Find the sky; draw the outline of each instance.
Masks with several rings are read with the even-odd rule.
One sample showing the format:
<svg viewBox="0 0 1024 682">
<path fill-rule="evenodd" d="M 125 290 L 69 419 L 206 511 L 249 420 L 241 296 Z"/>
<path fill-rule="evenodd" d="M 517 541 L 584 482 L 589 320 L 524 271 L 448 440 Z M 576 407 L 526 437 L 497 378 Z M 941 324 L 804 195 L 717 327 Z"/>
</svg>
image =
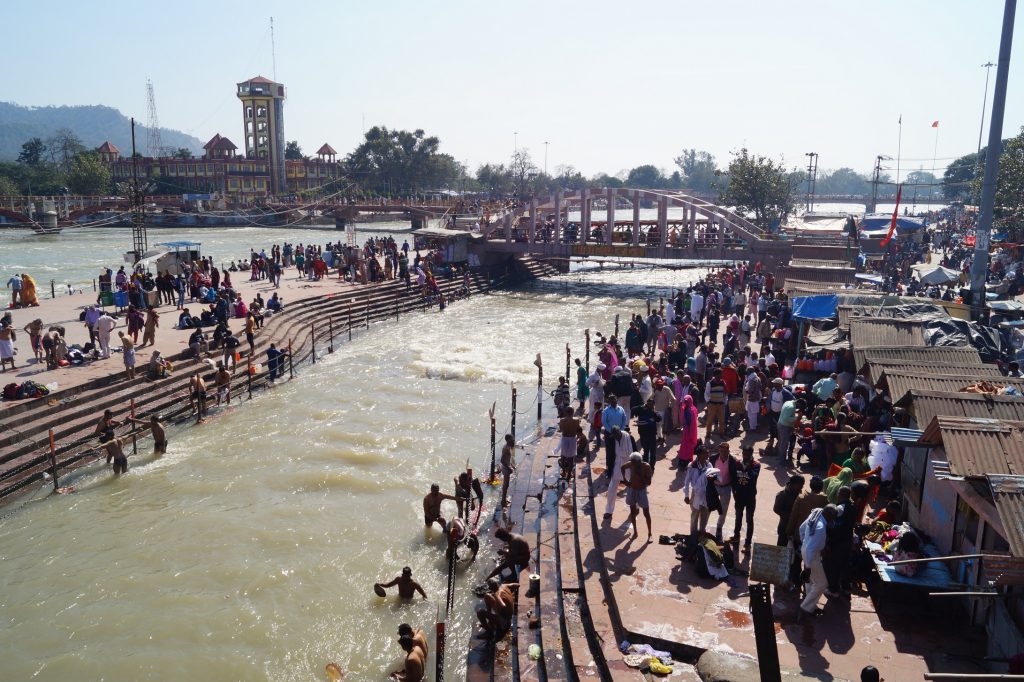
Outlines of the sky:
<svg viewBox="0 0 1024 682">
<path fill-rule="evenodd" d="M 709 150 L 722 166 L 739 147 L 784 161 L 790 167 L 806 165 L 806 152 L 818 152 L 821 170 L 846 166 L 869 173 L 877 155 L 902 156 L 902 170 L 942 168 L 950 159 L 976 150 L 985 82 L 983 63 L 997 60 L 1003 4 L 995 0 L 810 1 L 607 2 L 603 0 L 379 1 L 244 2 L 217 0 L 152 3 L 4 0 L 5 25 L 24 29 L 5 32 L 5 67 L 0 74 L 0 98 L 24 105 L 104 104 L 146 121 L 146 78 L 153 81 L 160 124 L 206 140 L 218 132 L 242 143 L 242 113 L 234 84 L 257 75 L 276 77 L 269 25 L 273 16 L 277 81 L 286 84 L 285 135 L 311 154 L 326 140 L 343 155 L 354 148 L 371 125 L 422 130 L 441 139 L 441 149 L 473 169 L 484 162 L 507 162 L 516 148 L 527 148 L 537 166 L 553 171 L 567 164 L 589 176 L 651 163 L 671 173 L 681 149 Z M 1003 137 L 1019 133 L 1024 118 L 1024 17 L 1017 17 Z M 996 71 L 993 67 L 988 99 L 991 103 Z"/>
</svg>

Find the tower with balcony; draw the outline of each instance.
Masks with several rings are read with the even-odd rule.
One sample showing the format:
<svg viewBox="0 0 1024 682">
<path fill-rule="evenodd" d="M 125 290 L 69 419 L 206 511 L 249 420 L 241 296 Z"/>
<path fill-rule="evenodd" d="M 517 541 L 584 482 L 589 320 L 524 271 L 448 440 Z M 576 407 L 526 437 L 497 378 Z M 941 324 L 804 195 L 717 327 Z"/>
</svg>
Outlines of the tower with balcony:
<svg viewBox="0 0 1024 682">
<path fill-rule="evenodd" d="M 286 191 L 285 144 L 283 121 L 283 106 L 286 95 L 284 86 L 261 76 L 258 76 L 237 84 L 237 95 L 242 103 L 243 109 L 245 152 L 246 158 L 265 160 L 270 165 L 271 194 L 278 195 Z"/>
</svg>

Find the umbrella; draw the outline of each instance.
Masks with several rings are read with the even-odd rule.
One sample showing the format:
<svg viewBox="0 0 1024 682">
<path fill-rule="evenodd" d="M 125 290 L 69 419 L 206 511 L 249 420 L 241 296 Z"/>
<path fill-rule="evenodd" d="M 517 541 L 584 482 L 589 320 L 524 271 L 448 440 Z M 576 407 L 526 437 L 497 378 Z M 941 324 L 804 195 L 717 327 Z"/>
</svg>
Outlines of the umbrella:
<svg viewBox="0 0 1024 682">
<path fill-rule="evenodd" d="M 922 264 L 913 266 L 913 268 L 917 273 L 922 284 L 931 285 L 939 285 L 959 281 L 959 272 L 942 266 Z"/>
</svg>

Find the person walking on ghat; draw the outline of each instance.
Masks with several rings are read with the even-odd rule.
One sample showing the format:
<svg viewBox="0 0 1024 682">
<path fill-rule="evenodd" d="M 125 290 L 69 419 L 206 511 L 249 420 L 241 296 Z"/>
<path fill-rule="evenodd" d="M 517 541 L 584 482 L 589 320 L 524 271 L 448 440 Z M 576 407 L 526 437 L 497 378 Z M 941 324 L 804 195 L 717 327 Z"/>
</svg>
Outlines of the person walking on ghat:
<svg viewBox="0 0 1024 682">
<path fill-rule="evenodd" d="M 820 598 L 828 588 L 828 582 L 823 563 L 823 552 L 825 548 L 828 525 L 834 521 L 838 514 L 835 505 L 829 504 L 823 508 L 814 510 L 801 525 L 799 530 L 801 545 L 801 552 L 805 567 L 804 572 L 804 579 L 809 582 L 805 589 L 805 597 L 800 605 L 798 619 L 822 614 L 817 605 Z"/>
<path fill-rule="evenodd" d="M 691 515 L 690 534 L 695 538 L 699 537 L 698 533 L 705 533 L 710 513 L 710 502 L 708 498 L 708 488 L 711 484 L 708 479 L 708 474 L 714 471 L 709 463 L 706 449 L 698 442 L 694 452 L 695 458 L 686 468 L 683 490 L 685 503 L 691 506 Z"/>
<path fill-rule="evenodd" d="M 110 339 L 111 333 L 117 325 L 117 321 L 105 312 L 98 318 L 95 326 L 100 348 L 100 359 L 106 359 L 110 357 Z"/>
<path fill-rule="evenodd" d="M 638 508 L 642 509 L 648 529 L 648 543 L 652 541 L 652 524 L 647 489 L 652 480 L 653 470 L 649 463 L 645 462 L 642 455 L 635 452 L 630 455 L 630 461 L 622 467 L 622 478 L 627 482 L 626 501 L 630 508 L 630 522 L 633 527 L 633 536 L 638 538 L 639 532 L 636 524 Z"/>
<path fill-rule="evenodd" d="M 739 464 L 735 457 L 731 455 L 728 443 L 721 443 L 715 456 L 711 458 L 711 466 L 718 470 L 715 484 L 718 493 L 720 509 L 716 527 L 716 539 L 721 542 L 725 520 L 729 510 L 732 496 L 732 486 L 737 477 Z"/>
<path fill-rule="evenodd" d="M 9 316 L 5 315 L 2 323 L 0 323 L 0 371 L 6 371 L 6 365 L 10 362 L 11 370 L 15 370 L 15 352 L 14 343 L 16 340 L 16 334 Z"/>
<path fill-rule="evenodd" d="M 742 459 L 737 468 L 736 475 L 733 481 L 733 498 L 735 502 L 735 520 L 733 538 L 733 543 L 738 545 L 743 519 L 745 514 L 747 527 L 746 536 L 743 547 L 745 551 L 749 550 L 752 542 L 754 514 L 756 506 L 757 484 L 761 466 L 753 457 L 753 446 L 747 445 L 742 448 Z"/>
<path fill-rule="evenodd" d="M 632 439 L 628 433 L 616 427 L 611 432 L 610 440 L 615 450 L 615 459 L 607 491 L 605 512 L 603 518 L 608 521 L 612 518 L 617 496 L 619 485 L 622 479 L 622 467 L 628 462 L 633 450 Z"/>
<path fill-rule="evenodd" d="M 122 331 L 118 332 L 122 347 L 123 360 L 126 371 L 126 379 L 130 381 L 135 378 L 135 368 L 136 360 L 134 342 Z"/>
<path fill-rule="evenodd" d="M 159 315 L 156 308 L 149 308 L 147 311 L 144 326 L 142 342 L 139 347 L 149 345 L 151 346 L 155 344 L 155 336 L 156 330 L 159 326 Z"/>
<path fill-rule="evenodd" d="M 505 443 L 502 449 L 501 454 L 502 494 L 501 492 L 502 509 L 509 505 L 507 495 L 511 475 L 515 470 L 514 456 L 515 440 L 511 433 L 504 436 Z"/>
</svg>

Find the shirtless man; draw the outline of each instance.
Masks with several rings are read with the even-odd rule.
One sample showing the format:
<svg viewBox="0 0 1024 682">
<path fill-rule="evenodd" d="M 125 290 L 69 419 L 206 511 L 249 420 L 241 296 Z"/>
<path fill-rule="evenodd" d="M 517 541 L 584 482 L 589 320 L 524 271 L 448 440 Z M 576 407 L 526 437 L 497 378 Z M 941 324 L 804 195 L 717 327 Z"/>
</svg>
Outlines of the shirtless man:
<svg viewBox="0 0 1024 682">
<path fill-rule="evenodd" d="M 192 410 L 197 412 L 197 423 L 205 423 L 207 388 L 204 380 L 198 373 L 189 378 L 188 393 L 189 399 Z"/>
<path fill-rule="evenodd" d="M 560 479 L 571 481 L 574 471 L 574 466 L 578 444 L 578 438 L 582 431 L 579 420 L 575 417 L 571 405 L 560 408 L 561 416 L 559 423 L 559 429 L 561 433 L 559 462 L 560 468 Z"/>
<path fill-rule="evenodd" d="M 630 461 L 621 468 L 623 480 L 627 483 L 626 502 L 630 508 L 630 520 L 633 527 L 633 534 L 635 538 L 639 534 L 636 522 L 638 507 L 642 508 L 648 530 L 648 543 L 652 542 L 651 517 L 649 506 L 647 489 L 652 479 L 652 470 L 650 464 L 644 461 L 641 453 L 635 452 L 630 455 Z"/>
<path fill-rule="evenodd" d="M 501 466 L 502 481 L 502 492 L 501 496 L 502 502 L 502 509 L 508 505 L 507 493 L 509 485 L 511 473 L 515 471 L 514 455 L 515 441 L 512 434 L 506 434 L 504 437 L 505 443 L 502 449 L 500 462 Z"/>
<path fill-rule="evenodd" d="M 113 414 L 111 410 L 107 409 L 97 424 L 94 434 L 99 436 L 100 443 L 104 443 L 113 438 L 114 438 L 114 429 L 122 424 L 113 419 Z"/>
<path fill-rule="evenodd" d="M 420 647 L 425 657 L 428 652 L 428 643 L 423 629 L 413 629 L 408 623 L 401 623 L 398 629 L 398 634 L 400 637 L 405 636 L 411 637 L 415 646 Z"/>
<path fill-rule="evenodd" d="M 476 536 L 467 532 L 466 522 L 457 517 L 448 524 L 446 530 L 447 542 L 446 558 L 451 559 L 454 557 L 458 558 L 456 551 L 459 545 L 466 544 L 469 548 L 471 552 L 471 556 L 466 561 L 474 561 L 479 549 L 479 541 Z"/>
<path fill-rule="evenodd" d="M 481 484 L 479 479 L 471 476 L 471 472 L 467 470 L 459 475 L 457 479 L 452 479 L 455 485 L 456 493 L 455 500 L 457 504 L 459 516 L 464 516 L 464 503 L 465 505 L 465 515 L 474 508 L 471 495 L 475 495 L 478 505 L 483 505 L 483 493 Z"/>
<path fill-rule="evenodd" d="M 227 371 L 223 362 L 219 362 L 217 366 L 218 370 L 215 375 L 215 382 L 217 401 L 216 403 L 218 407 L 221 403 L 222 398 L 225 399 L 225 403 L 229 406 L 231 395 L 231 374 Z"/>
<path fill-rule="evenodd" d="M 406 653 L 406 656 L 403 670 L 393 672 L 389 675 L 393 679 L 405 682 L 419 682 L 424 679 L 425 659 L 425 654 L 416 644 L 413 638 L 408 636 L 402 636 L 399 640 L 399 644 Z"/>
<path fill-rule="evenodd" d="M 113 471 L 116 476 L 128 472 L 128 461 L 126 456 L 123 451 L 122 446 L 126 440 L 125 438 L 113 438 L 105 443 L 105 447 L 107 454 L 106 460 L 109 464 L 113 459 Z"/>
<path fill-rule="evenodd" d="M 161 455 L 166 453 L 167 441 L 165 427 L 156 413 L 151 415 L 149 420 L 144 420 L 128 417 L 131 422 L 144 428 L 149 428 L 154 440 L 154 455 Z"/>
<path fill-rule="evenodd" d="M 429 493 L 423 498 L 424 519 L 425 525 L 428 529 L 435 523 L 439 524 L 444 531 L 447 527 L 447 523 L 441 513 L 441 503 L 445 500 L 457 500 L 454 496 L 446 494 L 440 492 L 438 484 L 432 484 Z"/>
<path fill-rule="evenodd" d="M 401 575 L 386 583 L 376 583 L 375 586 L 386 588 L 398 585 L 399 597 L 404 600 L 412 599 L 417 591 L 420 593 L 423 599 L 427 598 L 424 590 L 412 577 L 412 569 L 409 567 L 403 567 Z"/>
<path fill-rule="evenodd" d="M 530 548 L 528 543 L 522 535 L 511 533 L 503 528 L 499 528 L 493 535 L 498 539 L 508 544 L 505 553 L 505 557 L 487 577 L 500 576 L 504 569 L 509 568 L 512 572 L 512 581 L 518 581 L 519 572 L 529 564 L 530 556 Z"/>
<path fill-rule="evenodd" d="M 502 638 L 509 629 L 514 611 L 516 597 L 511 588 L 518 587 L 518 583 L 503 584 L 496 578 L 489 578 L 487 582 L 489 592 L 483 596 L 484 608 L 477 610 L 477 616 L 481 626 L 486 632 L 480 638 L 488 638 L 496 641 Z"/>
</svg>

